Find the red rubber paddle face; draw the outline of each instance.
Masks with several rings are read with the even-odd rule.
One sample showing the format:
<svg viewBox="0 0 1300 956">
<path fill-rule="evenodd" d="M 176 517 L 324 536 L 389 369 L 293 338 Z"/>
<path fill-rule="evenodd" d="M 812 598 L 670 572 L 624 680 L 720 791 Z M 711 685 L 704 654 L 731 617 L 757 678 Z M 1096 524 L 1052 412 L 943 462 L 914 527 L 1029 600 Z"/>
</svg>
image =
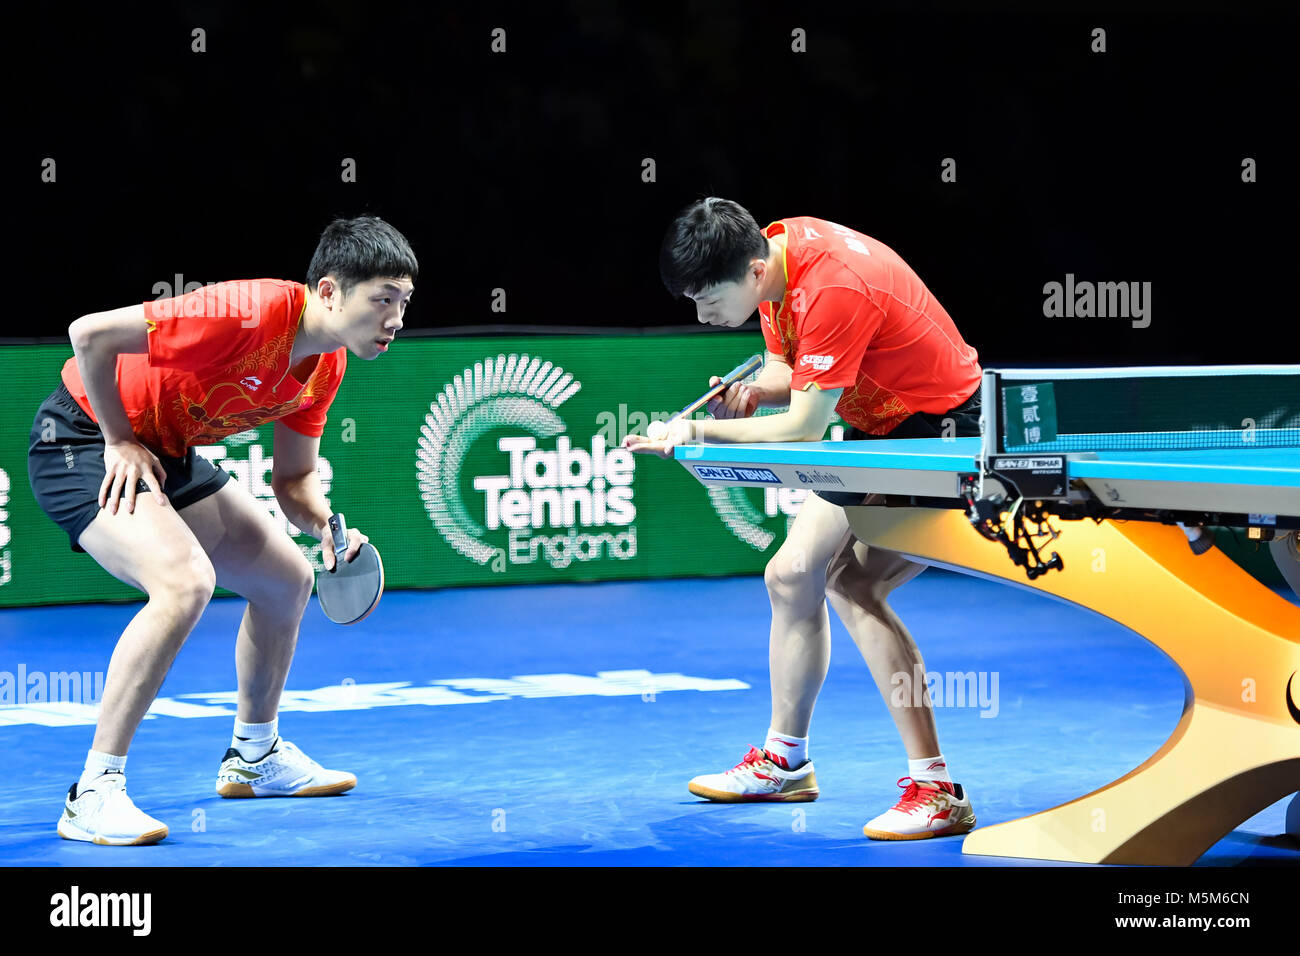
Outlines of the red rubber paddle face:
<svg viewBox="0 0 1300 956">
<path fill-rule="evenodd" d="M 350 562 L 339 560 L 333 572 L 322 571 L 318 576 L 317 595 L 323 612 L 333 622 L 346 625 L 356 623 L 368 616 L 377 605 L 383 592 L 384 578 L 383 566 L 378 551 L 368 542 L 362 545 L 356 558 Z"/>
</svg>

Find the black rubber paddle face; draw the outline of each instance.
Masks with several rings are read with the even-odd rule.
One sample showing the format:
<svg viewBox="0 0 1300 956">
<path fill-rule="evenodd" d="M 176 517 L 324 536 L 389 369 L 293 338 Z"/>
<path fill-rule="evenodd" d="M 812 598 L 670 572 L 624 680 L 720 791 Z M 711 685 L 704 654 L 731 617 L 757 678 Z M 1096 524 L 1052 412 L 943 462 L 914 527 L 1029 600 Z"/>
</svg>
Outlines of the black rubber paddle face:
<svg viewBox="0 0 1300 956">
<path fill-rule="evenodd" d="M 355 623 L 363 619 L 376 607 L 383 592 L 384 576 L 382 562 L 378 552 L 369 542 L 363 543 L 357 556 L 352 562 L 338 561 L 334 572 L 321 571 L 318 576 L 317 595 L 323 612 L 333 622 L 346 625 Z"/>
</svg>

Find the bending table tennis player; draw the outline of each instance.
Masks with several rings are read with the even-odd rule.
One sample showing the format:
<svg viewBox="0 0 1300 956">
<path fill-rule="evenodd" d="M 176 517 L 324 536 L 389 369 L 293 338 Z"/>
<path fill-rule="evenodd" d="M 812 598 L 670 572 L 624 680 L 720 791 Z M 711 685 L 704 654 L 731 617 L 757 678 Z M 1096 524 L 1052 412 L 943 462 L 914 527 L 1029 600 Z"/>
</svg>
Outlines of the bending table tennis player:
<svg viewBox="0 0 1300 956">
<path fill-rule="evenodd" d="M 417 274 L 417 261 L 404 236 L 380 218 L 338 219 L 324 230 L 308 269 L 307 282 L 258 280 L 218 283 L 179 296 L 80 317 L 68 328 L 75 355 L 63 366 L 61 383 L 36 412 L 29 453 L 29 479 L 40 507 L 67 532 L 73 551 L 84 551 L 113 576 L 145 592 L 148 600 L 119 637 L 109 665 L 94 738 L 80 778 L 69 789 L 57 830 L 63 838 L 108 845 L 153 844 L 167 836 L 168 826 L 135 807 L 126 791 L 125 766 L 131 741 L 179 651 L 219 584 L 248 600 L 235 644 L 239 701 L 232 739 L 219 767 L 215 790 L 223 797 L 318 796 L 341 793 L 356 786 L 353 774 L 326 769 L 278 734 L 278 707 L 315 577 L 310 562 L 248 491 L 193 449 L 274 420 L 272 484 L 279 506 L 293 525 L 323 540 L 331 511 L 317 477 L 317 456 L 327 412 L 345 372 L 347 353 L 371 361 L 383 352 L 401 327 Z M 353 560 L 367 537 L 352 528 L 344 560 Z M 334 548 L 321 553 L 327 571 L 335 566 Z"/>
<path fill-rule="evenodd" d="M 980 364 L 943 307 L 899 255 L 877 240 L 835 223 L 808 217 L 779 220 L 761 229 L 743 206 L 710 197 L 687 206 L 669 227 L 660 252 L 661 276 L 670 293 L 694 300 L 700 323 L 738 328 L 758 309 L 768 355 L 764 370 L 752 384 L 736 384 L 709 406 L 714 420 L 677 419 L 660 442 L 630 435 L 629 449 L 671 457 L 676 444 L 820 441 L 837 411 L 850 427 L 845 439 L 954 437 L 979 434 Z M 975 815 L 965 788 L 953 781 L 939 744 L 932 707 L 892 701 L 893 675 L 925 673 L 922 655 L 906 626 L 888 605 L 890 593 L 922 572 L 923 566 L 894 554 L 872 549 L 852 535 L 843 505 L 859 503 L 864 496 L 821 493 L 807 496 L 781 548 L 766 566 L 765 579 L 772 610 L 770 642 L 771 718 L 763 748 L 752 748 L 732 770 L 692 778 L 688 789 L 699 797 L 722 802 L 814 800 L 820 795 L 808 749 L 812 711 L 828 671 L 830 644 L 827 597 L 856 643 L 892 715 L 908 758 L 908 774 L 897 782 L 905 790 L 895 806 L 867 822 L 863 833 L 874 839 L 905 840 L 964 833 L 975 827 Z M 758 406 L 789 406 L 786 412 L 754 418 Z"/>
</svg>

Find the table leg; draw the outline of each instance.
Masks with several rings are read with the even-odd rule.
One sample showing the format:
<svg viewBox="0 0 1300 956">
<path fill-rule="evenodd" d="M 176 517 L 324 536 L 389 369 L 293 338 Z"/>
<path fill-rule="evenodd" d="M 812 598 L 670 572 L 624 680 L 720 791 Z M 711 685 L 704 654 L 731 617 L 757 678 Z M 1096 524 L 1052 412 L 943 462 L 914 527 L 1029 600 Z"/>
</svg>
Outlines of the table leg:
<svg viewBox="0 0 1300 956">
<path fill-rule="evenodd" d="M 847 509 L 851 526 L 863 541 L 922 561 L 1015 584 L 1083 606 L 1123 624 L 1163 650 L 1182 671 L 1186 686 L 1184 714 L 1170 739 L 1140 767 L 1095 792 L 1033 816 L 975 830 L 964 840 L 964 853 L 1102 863 L 1188 865 L 1245 819 L 1300 788 L 1300 608 L 1256 581 L 1217 549 L 1197 557 L 1177 527 L 1139 522 L 1056 522 L 1063 535 L 1046 550 L 1060 552 L 1065 567 L 1029 582 L 998 543 L 981 538 L 959 511 L 863 507 Z M 1300 813 L 1292 804 L 1291 822 Z"/>
</svg>

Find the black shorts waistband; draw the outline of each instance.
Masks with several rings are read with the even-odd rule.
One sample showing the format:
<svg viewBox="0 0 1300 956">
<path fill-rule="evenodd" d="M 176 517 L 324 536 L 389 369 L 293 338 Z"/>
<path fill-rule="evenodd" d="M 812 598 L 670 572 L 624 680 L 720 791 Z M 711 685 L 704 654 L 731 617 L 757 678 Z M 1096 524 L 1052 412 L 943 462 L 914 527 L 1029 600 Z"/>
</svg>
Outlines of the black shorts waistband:
<svg viewBox="0 0 1300 956">
<path fill-rule="evenodd" d="M 73 413 L 81 416 L 89 421 L 94 422 L 72 395 L 65 382 L 60 379 L 59 385 L 48 398 L 63 406 Z"/>
</svg>

